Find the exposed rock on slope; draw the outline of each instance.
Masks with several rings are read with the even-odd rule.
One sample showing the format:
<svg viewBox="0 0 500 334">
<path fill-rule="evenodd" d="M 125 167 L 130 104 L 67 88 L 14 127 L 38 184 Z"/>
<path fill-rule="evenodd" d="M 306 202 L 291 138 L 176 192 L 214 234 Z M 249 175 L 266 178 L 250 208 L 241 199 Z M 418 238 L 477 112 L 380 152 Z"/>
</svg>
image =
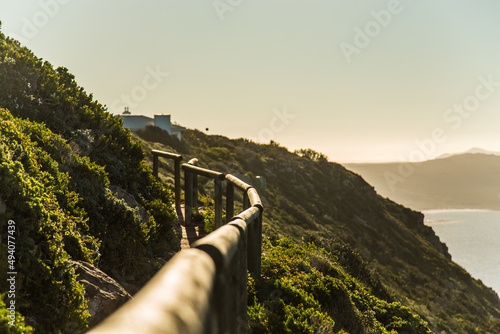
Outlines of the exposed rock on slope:
<svg viewBox="0 0 500 334">
<path fill-rule="evenodd" d="M 89 323 L 92 328 L 94 326 L 104 319 L 132 297 L 120 284 L 97 268 L 87 263 L 79 261 L 72 261 L 72 263 L 76 269 L 75 271 L 78 276 L 78 281 L 83 284 L 85 291 L 85 299 L 87 300 L 88 308 L 91 317 Z"/>
</svg>

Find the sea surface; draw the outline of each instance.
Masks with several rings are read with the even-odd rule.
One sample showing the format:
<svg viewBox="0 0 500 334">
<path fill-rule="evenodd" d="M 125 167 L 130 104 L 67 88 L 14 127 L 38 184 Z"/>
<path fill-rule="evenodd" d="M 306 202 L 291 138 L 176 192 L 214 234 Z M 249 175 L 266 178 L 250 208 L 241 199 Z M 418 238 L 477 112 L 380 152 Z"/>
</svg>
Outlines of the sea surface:
<svg viewBox="0 0 500 334">
<path fill-rule="evenodd" d="M 453 260 L 464 268 L 475 278 L 479 279 L 487 286 L 492 287 L 500 296 L 500 211 L 478 210 L 432 210 L 423 212 L 425 216 L 425 224 L 432 227 L 443 243 L 446 243 Z"/>
</svg>

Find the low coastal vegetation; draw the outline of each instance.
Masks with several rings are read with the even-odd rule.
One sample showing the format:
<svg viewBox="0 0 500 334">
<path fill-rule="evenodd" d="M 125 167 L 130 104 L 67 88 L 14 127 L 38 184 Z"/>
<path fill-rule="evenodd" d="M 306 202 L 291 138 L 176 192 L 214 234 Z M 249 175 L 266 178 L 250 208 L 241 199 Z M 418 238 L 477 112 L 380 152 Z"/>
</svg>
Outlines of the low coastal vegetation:
<svg viewBox="0 0 500 334">
<path fill-rule="evenodd" d="M 332 248 L 334 254 L 312 242 L 300 244 L 284 238 L 275 241 L 267 240 L 263 249 L 262 276 L 258 278 L 249 277 L 249 322 L 252 333 L 428 333 L 432 333 L 425 322 L 409 308 L 403 306 L 398 302 L 391 302 L 386 300 L 388 293 L 384 291 L 374 274 L 365 270 L 364 263 L 351 253 L 355 263 L 354 271 L 366 271 L 371 278 L 364 282 L 348 273 L 339 262 L 339 256 L 345 257 L 350 250 L 347 246 Z M 336 246 L 342 245 L 341 241 L 337 239 Z"/>
</svg>

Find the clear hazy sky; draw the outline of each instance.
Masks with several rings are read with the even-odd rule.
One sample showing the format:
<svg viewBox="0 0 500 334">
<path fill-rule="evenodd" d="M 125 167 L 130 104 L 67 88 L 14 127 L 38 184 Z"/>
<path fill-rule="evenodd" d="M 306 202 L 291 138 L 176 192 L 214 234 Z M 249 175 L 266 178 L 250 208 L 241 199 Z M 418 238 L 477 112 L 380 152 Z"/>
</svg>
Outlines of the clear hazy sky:
<svg viewBox="0 0 500 334">
<path fill-rule="evenodd" d="M 341 162 L 414 160 L 433 157 L 446 152 L 464 151 L 474 146 L 500 151 L 500 4 L 497 0 L 393 0 L 387 1 L 279 0 L 156 0 L 39 0 L 1 1 L 0 12 L 3 33 L 18 39 L 36 54 L 56 66 L 65 66 L 76 76 L 78 83 L 114 113 L 121 113 L 126 104 L 132 113 L 148 115 L 168 113 L 182 125 L 232 137 L 246 137 L 263 142 L 275 141 L 291 149 L 310 148 L 323 152 L 333 161 Z"/>
</svg>

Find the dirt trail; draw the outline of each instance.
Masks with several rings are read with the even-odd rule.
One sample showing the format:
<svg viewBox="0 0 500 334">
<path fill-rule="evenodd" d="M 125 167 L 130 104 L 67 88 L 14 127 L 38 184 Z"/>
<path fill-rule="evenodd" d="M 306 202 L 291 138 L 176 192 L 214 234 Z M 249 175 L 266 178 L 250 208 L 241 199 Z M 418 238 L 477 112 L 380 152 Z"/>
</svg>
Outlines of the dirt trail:
<svg viewBox="0 0 500 334">
<path fill-rule="evenodd" d="M 185 249 L 190 248 L 193 243 L 197 240 L 207 235 L 206 234 L 203 229 L 203 225 L 204 225 L 202 220 L 192 220 L 189 226 L 185 226 L 183 217 L 185 217 L 185 210 L 184 205 L 181 205 L 181 212 L 177 212 L 178 219 L 182 230 L 181 249 Z"/>
</svg>

